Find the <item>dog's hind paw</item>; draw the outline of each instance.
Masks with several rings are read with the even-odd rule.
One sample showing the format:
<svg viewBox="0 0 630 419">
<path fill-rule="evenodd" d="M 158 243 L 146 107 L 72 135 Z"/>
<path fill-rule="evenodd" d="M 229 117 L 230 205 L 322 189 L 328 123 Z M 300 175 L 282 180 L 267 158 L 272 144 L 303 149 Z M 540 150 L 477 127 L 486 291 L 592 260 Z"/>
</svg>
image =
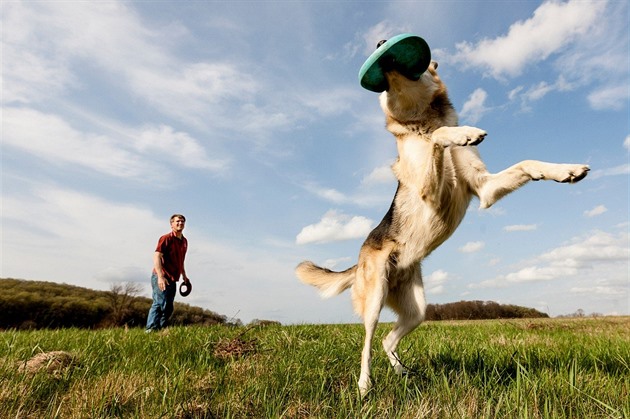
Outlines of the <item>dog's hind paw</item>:
<svg viewBox="0 0 630 419">
<path fill-rule="evenodd" d="M 361 375 L 358 383 L 358 387 L 359 391 L 361 397 L 365 397 L 368 393 L 372 387 L 372 382 L 369 376 L 362 374 Z"/>
</svg>

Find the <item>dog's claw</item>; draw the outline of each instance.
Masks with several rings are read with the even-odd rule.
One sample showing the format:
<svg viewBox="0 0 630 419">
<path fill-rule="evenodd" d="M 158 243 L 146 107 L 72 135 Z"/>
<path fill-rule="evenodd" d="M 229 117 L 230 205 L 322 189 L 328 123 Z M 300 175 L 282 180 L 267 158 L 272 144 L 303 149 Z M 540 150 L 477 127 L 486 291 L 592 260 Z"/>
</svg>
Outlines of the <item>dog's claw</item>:
<svg viewBox="0 0 630 419">
<path fill-rule="evenodd" d="M 569 173 L 568 177 L 560 181 L 560 183 L 576 183 L 580 181 L 585 178 L 590 170 L 589 166 L 585 166 L 581 168 L 581 171 L 577 172 L 573 172 L 573 171 Z"/>
<path fill-rule="evenodd" d="M 484 133 L 473 139 L 469 142 L 470 145 L 475 146 L 481 143 L 485 138 L 487 134 L 488 133 Z"/>
</svg>

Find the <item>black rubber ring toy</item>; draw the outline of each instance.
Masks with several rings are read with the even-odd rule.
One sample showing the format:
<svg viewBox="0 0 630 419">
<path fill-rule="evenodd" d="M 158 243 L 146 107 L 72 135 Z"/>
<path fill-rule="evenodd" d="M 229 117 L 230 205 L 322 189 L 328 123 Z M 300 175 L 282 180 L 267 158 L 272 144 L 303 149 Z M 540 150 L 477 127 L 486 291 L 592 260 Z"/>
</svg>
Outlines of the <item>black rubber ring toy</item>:
<svg viewBox="0 0 630 419">
<path fill-rule="evenodd" d="M 179 288 L 179 292 L 182 297 L 186 297 L 187 296 L 191 293 L 192 289 L 192 284 L 190 283 L 182 282 Z"/>
</svg>

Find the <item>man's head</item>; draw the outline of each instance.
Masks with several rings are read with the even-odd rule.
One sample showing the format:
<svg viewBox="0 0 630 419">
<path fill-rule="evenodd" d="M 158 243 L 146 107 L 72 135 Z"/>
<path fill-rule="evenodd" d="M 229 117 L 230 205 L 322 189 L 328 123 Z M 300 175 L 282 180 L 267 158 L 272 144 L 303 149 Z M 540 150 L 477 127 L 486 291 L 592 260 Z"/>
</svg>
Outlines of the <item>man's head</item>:
<svg viewBox="0 0 630 419">
<path fill-rule="evenodd" d="M 181 234 L 185 226 L 185 224 L 186 220 L 184 216 L 180 214 L 173 214 L 170 219 L 170 223 L 172 230 L 175 234 Z"/>
</svg>

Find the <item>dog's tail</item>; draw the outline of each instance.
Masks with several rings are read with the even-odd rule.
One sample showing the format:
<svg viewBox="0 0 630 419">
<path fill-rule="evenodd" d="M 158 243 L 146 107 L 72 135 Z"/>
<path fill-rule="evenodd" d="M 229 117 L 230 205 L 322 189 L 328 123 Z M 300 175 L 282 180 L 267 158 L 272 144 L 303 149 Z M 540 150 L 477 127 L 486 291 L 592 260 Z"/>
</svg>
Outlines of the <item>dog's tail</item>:
<svg viewBox="0 0 630 419">
<path fill-rule="evenodd" d="M 323 298 L 328 298 L 339 294 L 351 287 L 355 280 L 357 267 L 356 265 L 342 272 L 337 272 L 324 268 L 320 267 L 309 261 L 304 261 L 298 265 L 295 272 L 299 279 L 306 284 L 312 285 L 318 288 L 320 293 Z"/>
</svg>

